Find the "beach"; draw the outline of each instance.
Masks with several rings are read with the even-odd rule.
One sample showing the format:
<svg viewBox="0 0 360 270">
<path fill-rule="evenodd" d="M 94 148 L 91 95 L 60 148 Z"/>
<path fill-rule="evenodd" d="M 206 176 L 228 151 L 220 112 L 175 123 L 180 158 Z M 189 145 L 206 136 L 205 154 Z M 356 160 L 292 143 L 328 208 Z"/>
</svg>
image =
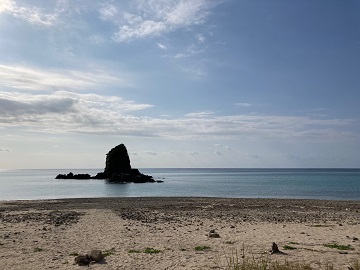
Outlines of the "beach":
<svg viewBox="0 0 360 270">
<path fill-rule="evenodd" d="M 356 260 L 360 261 L 360 201 L 295 200 L 289 199 L 243 199 L 159 197 L 127 198 L 66 199 L 52 200 L 0 201 L 0 269 L 84 269 L 88 267 L 75 264 L 74 259 L 78 254 L 86 254 L 93 250 L 101 250 L 106 256 L 102 261 L 88 265 L 92 269 L 228 269 L 229 259 L 245 255 L 245 258 L 265 258 L 271 261 L 308 263 L 315 269 L 324 269 L 325 265 L 332 264 L 335 269 L 345 269 Z M 277 244 L 281 253 L 270 254 L 273 241 Z"/>
</svg>

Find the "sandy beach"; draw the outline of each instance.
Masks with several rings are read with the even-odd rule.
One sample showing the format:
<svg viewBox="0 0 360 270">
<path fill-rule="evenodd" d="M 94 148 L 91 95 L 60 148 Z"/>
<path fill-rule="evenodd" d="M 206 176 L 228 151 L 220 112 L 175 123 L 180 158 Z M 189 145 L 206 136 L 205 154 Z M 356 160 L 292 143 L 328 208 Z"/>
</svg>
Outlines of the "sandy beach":
<svg viewBox="0 0 360 270">
<path fill-rule="evenodd" d="M 94 199 L 41 200 L 37 201 L 0 201 L 0 269 L 86 269 L 86 266 L 79 266 L 74 263 L 74 258 L 79 254 L 85 254 L 97 248 L 107 255 L 100 263 L 90 263 L 90 269 L 227 269 L 227 260 L 237 252 L 240 258 L 244 251 L 245 257 L 266 258 L 273 261 L 307 262 L 315 269 L 325 269 L 324 265 L 330 263 L 337 269 L 348 269 L 349 264 L 360 259 L 360 201 L 329 201 L 273 199 L 229 199 L 207 198 L 98 198 Z M 268 254 L 274 241 L 283 253 L 277 254 Z M 211 231 L 217 233 L 220 237 L 208 237 Z M 337 249 L 341 246 L 347 246 L 347 249 Z"/>
</svg>

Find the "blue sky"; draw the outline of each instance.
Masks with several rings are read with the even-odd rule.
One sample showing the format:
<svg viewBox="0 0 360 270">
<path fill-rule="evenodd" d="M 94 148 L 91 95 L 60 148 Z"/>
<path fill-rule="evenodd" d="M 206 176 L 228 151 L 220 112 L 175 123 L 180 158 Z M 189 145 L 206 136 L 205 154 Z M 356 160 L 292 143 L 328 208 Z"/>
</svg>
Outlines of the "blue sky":
<svg viewBox="0 0 360 270">
<path fill-rule="evenodd" d="M 251 0 L 173 0 L 86 1 L 0 0 L 0 169 L 27 168 L 104 168 L 105 154 L 113 147 L 121 143 L 127 146 L 134 167 L 359 167 L 360 161 L 360 2 L 355 0 L 255 1 Z"/>
</svg>

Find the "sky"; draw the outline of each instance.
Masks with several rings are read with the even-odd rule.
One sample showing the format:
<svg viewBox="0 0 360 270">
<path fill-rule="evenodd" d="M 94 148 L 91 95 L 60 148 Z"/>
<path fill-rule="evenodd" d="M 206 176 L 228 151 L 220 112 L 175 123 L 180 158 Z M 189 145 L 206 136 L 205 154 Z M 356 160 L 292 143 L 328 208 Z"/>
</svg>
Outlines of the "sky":
<svg viewBox="0 0 360 270">
<path fill-rule="evenodd" d="M 106 153 L 120 143 L 124 143 L 129 153 L 132 167 L 141 168 L 189 167 L 274 168 L 360 168 L 360 2 L 356 0 L 305 0 L 299 1 L 275 0 L 64 0 L 0 0 L 0 169 L 93 168 L 104 168 Z"/>
</svg>

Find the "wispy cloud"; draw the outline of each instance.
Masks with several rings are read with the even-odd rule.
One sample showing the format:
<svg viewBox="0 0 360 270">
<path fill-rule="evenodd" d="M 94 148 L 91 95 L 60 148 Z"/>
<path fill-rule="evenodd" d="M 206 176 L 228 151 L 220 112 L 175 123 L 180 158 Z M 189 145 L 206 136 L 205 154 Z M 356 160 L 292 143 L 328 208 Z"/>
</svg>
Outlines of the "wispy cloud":
<svg viewBox="0 0 360 270">
<path fill-rule="evenodd" d="M 34 116 L 55 113 L 65 114 L 68 113 L 77 113 L 79 112 L 84 113 L 88 110 L 108 111 L 120 113 L 141 110 L 152 107 L 152 105 L 146 104 L 139 104 L 132 101 L 126 101 L 119 97 L 113 96 L 102 96 L 95 94 L 80 94 L 62 91 L 58 91 L 53 94 L 45 95 L 35 95 L 20 93 L 16 93 L 0 92 L 0 115 L 7 116 L 18 116 L 30 114 Z"/>
<path fill-rule="evenodd" d="M 206 40 L 203 34 L 199 34 L 197 36 L 196 34 L 197 41 L 200 43 L 206 42 L 204 41 Z"/>
<path fill-rule="evenodd" d="M 350 130 L 356 121 L 351 119 L 321 119 L 306 117 L 263 115 L 241 115 L 217 116 L 210 112 L 189 113 L 185 117 L 168 119 L 164 118 L 154 118 L 142 116 L 134 116 L 145 109 L 152 108 L 151 104 L 143 104 L 125 100 L 121 98 L 112 96 L 108 97 L 92 94 L 79 94 L 68 92 L 59 92 L 49 95 L 35 95 L 19 93 L 8 93 L 0 92 L 0 128 L 9 126 L 46 132 L 66 132 L 127 135 L 132 136 L 162 137 L 170 139 L 177 139 L 236 138 L 243 137 L 256 138 L 294 140 L 303 139 L 316 140 L 353 138 L 357 137 Z M 219 151 L 231 149 L 227 145 L 216 145 Z"/>
<path fill-rule="evenodd" d="M 167 48 L 164 44 L 158 43 L 156 43 L 159 48 L 163 50 L 167 50 Z"/>
<path fill-rule="evenodd" d="M 10 152 L 10 150 L 11 149 L 7 148 L 0 147 L 0 152 Z"/>
<path fill-rule="evenodd" d="M 133 8 L 127 12 L 123 12 L 121 16 L 114 20 L 115 12 L 113 7 L 109 7 L 101 10 L 101 17 L 116 23 L 118 27 L 118 31 L 114 34 L 113 39 L 118 42 L 122 42 L 140 38 L 156 36 L 182 28 L 201 24 L 205 22 L 210 13 L 209 11 L 214 5 L 214 1 L 204 0 L 149 0 L 137 0 L 135 5 L 129 5 Z"/>
<path fill-rule="evenodd" d="M 75 70 L 66 70 L 48 71 L 29 67 L 0 65 L 0 86 L 5 87 L 26 90 L 34 90 L 39 91 L 43 90 L 64 89 L 79 89 L 92 88 L 100 85 L 115 84 L 125 86 L 130 86 L 130 80 L 124 75 L 124 77 L 111 75 L 100 70 L 96 72 L 87 72 Z"/>
<path fill-rule="evenodd" d="M 101 19 L 105 21 L 109 20 L 112 21 L 116 19 L 117 16 L 118 18 L 118 11 L 116 7 L 116 6 L 109 4 L 103 7 L 99 10 L 100 16 Z"/>
<path fill-rule="evenodd" d="M 247 103 L 237 103 L 234 105 L 241 107 L 249 107 L 253 106 L 253 104 Z"/>
<path fill-rule="evenodd" d="M 217 148 L 224 149 L 230 151 L 231 149 L 232 148 L 226 145 L 218 144 L 213 145 Z"/>
<path fill-rule="evenodd" d="M 199 118 L 208 117 L 210 115 L 214 114 L 214 112 L 208 111 L 202 111 L 204 112 L 199 112 L 189 113 L 184 116 L 186 117 L 195 118 Z"/>
<path fill-rule="evenodd" d="M 7 13 L 24 20 L 32 24 L 43 26 L 50 26 L 54 24 L 57 20 L 58 14 L 54 13 L 50 13 L 43 9 L 36 7 L 32 7 L 22 6 L 18 5 L 15 1 L 9 0 L 1 0 L 0 5 L 0 13 Z"/>
</svg>

